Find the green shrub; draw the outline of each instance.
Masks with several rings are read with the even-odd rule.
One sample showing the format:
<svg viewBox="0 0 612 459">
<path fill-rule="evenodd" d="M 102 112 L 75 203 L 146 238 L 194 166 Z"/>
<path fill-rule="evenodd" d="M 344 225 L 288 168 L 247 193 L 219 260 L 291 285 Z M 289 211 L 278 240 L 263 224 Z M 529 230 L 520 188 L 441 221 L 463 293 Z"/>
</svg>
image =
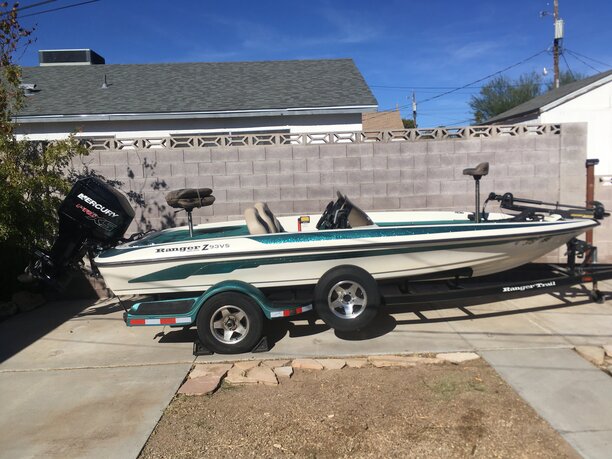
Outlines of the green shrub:
<svg viewBox="0 0 612 459">
<path fill-rule="evenodd" d="M 75 176 L 71 162 L 73 157 L 88 154 L 87 149 L 72 136 L 64 140 L 49 142 L 31 142 L 16 139 L 13 117 L 26 102 L 20 85 L 21 75 L 20 68 L 12 62 L 13 55 L 18 46 L 31 43 L 31 31 L 21 27 L 17 20 L 17 3 L 10 7 L 5 3 L 0 3 L 0 229 L 0 299 L 8 297 L 17 286 L 16 277 L 24 270 L 35 246 L 48 250 L 56 234 L 58 221 L 57 210 L 62 199 L 72 185 L 69 175 Z"/>
</svg>

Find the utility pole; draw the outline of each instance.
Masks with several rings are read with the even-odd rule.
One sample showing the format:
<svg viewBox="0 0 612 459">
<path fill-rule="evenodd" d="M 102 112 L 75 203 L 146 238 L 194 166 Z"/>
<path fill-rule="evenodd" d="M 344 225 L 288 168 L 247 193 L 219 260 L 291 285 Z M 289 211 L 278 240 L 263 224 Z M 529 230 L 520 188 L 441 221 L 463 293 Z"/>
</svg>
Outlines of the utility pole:
<svg viewBox="0 0 612 459">
<path fill-rule="evenodd" d="M 553 12 L 554 20 L 554 36 L 553 53 L 554 75 L 554 87 L 558 89 L 560 85 L 559 64 L 559 58 L 561 50 L 561 42 L 563 38 L 563 34 L 564 24 L 563 20 L 559 18 L 559 0 L 554 0 L 554 8 Z"/>
<path fill-rule="evenodd" d="M 414 90 L 412 93 L 412 110 L 413 118 L 414 128 L 417 128 L 417 104 Z"/>
</svg>

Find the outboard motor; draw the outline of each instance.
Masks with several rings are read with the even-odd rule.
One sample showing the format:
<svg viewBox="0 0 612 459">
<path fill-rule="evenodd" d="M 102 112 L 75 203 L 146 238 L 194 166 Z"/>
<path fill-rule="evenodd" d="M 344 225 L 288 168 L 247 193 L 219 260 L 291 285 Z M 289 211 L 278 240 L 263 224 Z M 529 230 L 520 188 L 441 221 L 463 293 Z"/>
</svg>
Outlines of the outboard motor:
<svg viewBox="0 0 612 459">
<path fill-rule="evenodd" d="M 88 177 L 77 181 L 62 203 L 59 209 L 59 233 L 49 253 L 35 251 L 35 259 L 28 268 L 27 273 L 31 276 L 44 282 L 55 288 L 61 288 L 62 279 L 74 262 L 81 260 L 87 251 L 112 247 L 118 243 L 133 220 L 135 213 L 127 199 L 122 193 L 103 181 L 95 177 Z"/>
</svg>

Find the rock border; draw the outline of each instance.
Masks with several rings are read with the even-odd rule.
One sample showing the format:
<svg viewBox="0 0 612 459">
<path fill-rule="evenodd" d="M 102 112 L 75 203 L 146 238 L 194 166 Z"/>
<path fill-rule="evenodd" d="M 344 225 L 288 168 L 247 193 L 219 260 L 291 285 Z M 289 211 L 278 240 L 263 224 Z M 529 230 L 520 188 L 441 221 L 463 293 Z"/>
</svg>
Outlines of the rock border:
<svg viewBox="0 0 612 459">
<path fill-rule="evenodd" d="M 391 367 L 408 368 L 420 365 L 447 364 L 457 364 L 481 358 L 478 354 L 471 352 L 455 352 L 424 355 L 420 354 L 410 355 L 378 355 L 356 358 L 310 358 L 255 360 L 238 361 L 231 363 L 219 363 L 211 362 L 194 364 L 185 381 L 178 391 L 181 395 L 212 395 L 223 383 L 231 386 L 252 385 L 260 385 L 277 386 L 281 380 L 289 380 L 296 371 L 342 371 L 347 368 L 382 368 Z"/>
</svg>

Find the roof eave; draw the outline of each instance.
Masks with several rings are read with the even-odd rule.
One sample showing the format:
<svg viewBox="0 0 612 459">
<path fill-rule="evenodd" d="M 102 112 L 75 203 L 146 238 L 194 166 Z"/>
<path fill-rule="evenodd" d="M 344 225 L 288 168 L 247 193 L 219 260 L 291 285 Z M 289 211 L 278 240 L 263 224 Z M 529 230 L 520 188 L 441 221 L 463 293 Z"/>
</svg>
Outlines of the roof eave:
<svg viewBox="0 0 612 459">
<path fill-rule="evenodd" d="M 101 121 L 156 120 L 185 119 L 224 118 L 268 116 L 320 115 L 335 114 L 356 114 L 366 112 L 376 111 L 378 105 L 353 105 L 351 106 L 323 107 L 304 107 L 280 109 L 267 109 L 245 110 L 186 112 L 150 113 L 119 113 L 97 114 L 70 114 L 64 115 L 60 114 L 48 115 L 26 115 L 13 117 L 13 121 L 19 123 L 54 122 L 78 122 Z"/>
<path fill-rule="evenodd" d="M 612 74 L 600 79 L 588 85 L 576 90 L 541 107 L 539 112 L 546 112 L 571 100 L 589 92 L 612 81 Z"/>
<path fill-rule="evenodd" d="M 522 120 L 527 118 L 531 119 L 536 118 L 541 114 L 540 108 L 532 110 L 518 113 L 516 113 L 502 117 L 494 117 L 483 122 L 477 125 L 484 125 L 501 124 L 508 121 L 513 120 L 520 119 Z"/>
</svg>

